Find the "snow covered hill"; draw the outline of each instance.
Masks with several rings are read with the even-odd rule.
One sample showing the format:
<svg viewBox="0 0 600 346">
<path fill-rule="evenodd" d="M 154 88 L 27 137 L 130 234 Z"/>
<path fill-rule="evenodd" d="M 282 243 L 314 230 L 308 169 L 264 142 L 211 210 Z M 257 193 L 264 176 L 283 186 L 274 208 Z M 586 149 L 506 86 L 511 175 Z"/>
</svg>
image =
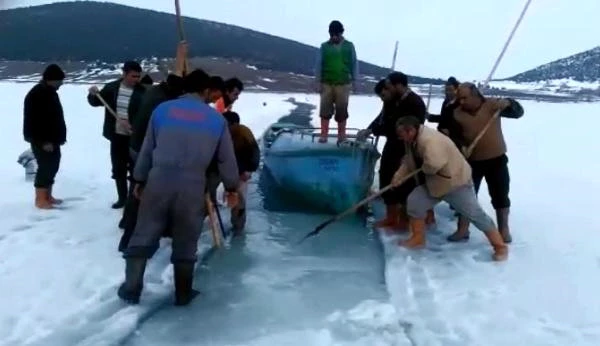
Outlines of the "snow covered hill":
<svg viewBox="0 0 600 346">
<path fill-rule="evenodd" d="M 521 73 L 506 79 L 506 80 L 519 83 L 539 83 L 550 86 L 558 86 L 564 89 L 569 88 L 575 88 L 598 89 L 600 86 L 600 46 L 592 49 L 551 62 Z"/>
</svg>

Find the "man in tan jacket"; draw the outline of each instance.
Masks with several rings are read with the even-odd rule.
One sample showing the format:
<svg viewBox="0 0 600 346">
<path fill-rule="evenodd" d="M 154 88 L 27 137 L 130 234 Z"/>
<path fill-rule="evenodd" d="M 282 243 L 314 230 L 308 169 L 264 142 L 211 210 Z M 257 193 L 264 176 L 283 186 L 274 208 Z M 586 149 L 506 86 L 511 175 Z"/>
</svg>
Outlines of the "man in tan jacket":
<svg viewBox="0 0 600 346">
<path fill-rule="evenodd" d="M 431 128 L 423 126 L 416 117 L 408 116 L 400 119 L 397 123 L 397 134 L 405 142 L 406 152 L 400 167 L 393 177 L 392 184 L 397 186 L 406 175 L 415 170 L 421 168 L 425 176 L 425 184 L 417 186 L 408 196 L 407 205 L 411 235 L 407 241 L 401 241 L 400 245 L 410 248 L 419 248 L 425 246 L 425 221 L 427 210 L 431 209 L 442 200 L 447 202 L 484 232 L 494 250 L 492 258 L 496 261 L 506 260 L 508 256 L 508 249 L 492 219 L 487 215 L 478 202 L 471 177 L 471 169 L 468 163 L 451 139 L 443 134 Z"/>
<path fill-rule="evenodd" d="M 522 106 L 516 101 L 512 99 L 485 98 L 473 83 L 461 83 L 457 91 L 457 100 L 460 106 L 454 110 L 454 118 L 461 128 L 465 145 L 470 145 L 496 113 L 500 112 L 491 125 L 474 148 L 468 160 L 472 170 L 472 176 L 476 192 L 478 192 L 481 182 L 485 177 L 492 205 L 496 212 L 497 223 L 505 243 L 510 243 L 512 239 L 509 229 L 508 220 L 510 205 L 509 193 L 510 179 L 508 165 L 507 148 L 501 126 L 501 118 L 520 118 L 524 112 Z M 459 217 L 457 231 L 448 237 L 449 242 L 466 241 L 469 237 L 469 221 L 463 217 Z"/>
</svg>

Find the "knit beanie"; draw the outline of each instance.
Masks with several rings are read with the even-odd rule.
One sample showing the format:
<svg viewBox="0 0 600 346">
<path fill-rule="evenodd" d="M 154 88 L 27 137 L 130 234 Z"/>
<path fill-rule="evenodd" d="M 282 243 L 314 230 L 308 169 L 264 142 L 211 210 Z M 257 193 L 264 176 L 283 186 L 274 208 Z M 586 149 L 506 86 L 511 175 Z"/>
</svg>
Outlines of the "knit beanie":
<svg viewBox="0 0 600 346">
<path fill-rule="evenodd" d="M 329 33 L 332 35 L 340 35 L 344 33 L 344 28 L 341 22 L 337 20 L 333 20 L 330 24 L 329 27 Z"/>
<path fill-rule="evenodd" d="M 61 81 L 65 79 L 65 74 L 63 70 L 56 64 L 52 64 L 48 66 L 47 66 L 43 73 L 43 80 L 46 81 Z"/>
</svg>

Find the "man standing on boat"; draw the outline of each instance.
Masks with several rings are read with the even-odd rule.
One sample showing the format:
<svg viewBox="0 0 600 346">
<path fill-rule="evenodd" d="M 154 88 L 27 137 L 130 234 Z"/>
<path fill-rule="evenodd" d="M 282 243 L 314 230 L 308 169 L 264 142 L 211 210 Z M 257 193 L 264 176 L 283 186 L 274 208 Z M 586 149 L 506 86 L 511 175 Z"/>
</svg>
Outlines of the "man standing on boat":
<svg viewBox="0 0 600 346">
<path fill-rule="evenodd" d="M 239 178 L 231 136 L 225 118 L 207 104 L 209 76 L 201 71 L 195 71 L 186 77 L 185 81 L 187 94 L 180 98 L 162 103 L 153 112 L 142 147 L 137 160 L 134 172 L 136 187 L 134 193 L 140 200 L 139 219 L 124 255 L 126 259 L 125 281 L 118 290 L 119 297 L 130 303 L 138 303 L 143 285 L 143 279 L 147 261 L 157 251 L 160 237 L 168 226 L 172 232 L 172 251 L 171 260 L 174 266 L 175 296 L 175 305 L 187 305 L 198 293 L 192 289 L 194 266 L 196 261 L 197 243 L 204 221 L 205 205 L 206 171 L 213 158 L 217 158 L 219 172 L 229 197 L 229 207 L 237 205 L 237 190 Z"/>
<path fill-rule="evenodd" d="M 425 231 L 427 210 L 431 209 L 443 199 L 469 220 L 474 223 L 477 228 L 483 231 L 494 250 L 492 258 L 496 261 L 502 261 L 508 258 L 508 248 L 493 221 L 485 212 L 477 200 L 471 176 L 471 168 L 463 155 L 450 138 L 439 132 L 422 124 L 422 120 L 412 116 L 407 116 L 400 119 L 397 124 L 397 134 L 404 141 L 406 148 L 406 154 L 392 180 L 392 184 L 398 186 L 404 177 L 417 169 L 421 169 L 424 174 L 424 183 L 415 187 L 407 198 L 407 212 L 410 218 L 410 238 L 398 244 L 411 249 L 421 248 L 426 245 Z"/>
<path fill-rule="evenodd" d="M 343 36 L 344 28 L 341 22 L 334 20 L 329 24 L 329 31 L 330 39 L 322 44 L 317 57 L 315 79 L 316 77 L 317 88 L 320 95 L 320 109 L 319 113 L 321 120 L 321 132 L 319 142 L 323 143 L 327 142 L 329 131 L 329 126 L 330 120 L 333 116 L 338 125 L 338 143 L 346 139 L 346 121 L 348 117 L 348 110 L 349 96 L 358 75 L 358 61 L 354 45 Z"/>
<path fill-rule="evenodd" d="M 396 133 L 396 123 L 400 118 L 410 115 L 417 116 L 421 123 L 425 122 L 426 106 L 421 97 L 412 91 L 408 86 L 408 78 L 403 72 L 392 72 L 388 77 L 377 84 L 375 91 L 380 97 L 384 103 L 382 111 L 378 117 L 370 124 L 368 128 L 360 131 L 358 135 L 359 139 L 365 138 L 370 134 L 386 137 L 386 143 L 381 156 L 379 175 L 379 184 L 381 188 L 390 184 L 393 176 L 400 164 L 405 152 L 404 143 L 398 137 Z M 405 230 L 408 225 L 408 220 L 404 206 L 408 195 L 416 185 L 414 180 L 385 193 L 382 197 L 386 207 L 386 217 L 376 223 L 374 227 L 394 230 Z M 428 223 L 434 223 L 433 212 L 431 209 L 428 213 Z"/>
<path fill-rule="evenodd" d="M 492 124 L 483 135 L 473 150 L 469 160 L 472 170 L 474 186 L 477 193 L 483 179 L 485 178 L 492 204 L 496 212 L 497 224 L 505 242 L 509 244 L 512 240 L 508 222 L 510 206 L 509 192 L 510 180 L 508 165 L 507 149 L 501 126 L 501 118 L 509 118 L 516 119 L 521 117 L 524 111 L 521 105 L 514 99 L 485 98 L 473 83 L 461 83 L 456 94 L 460 106 L 454 111 L 454 119 L 460 125 L 465 144 L 469 145 L 492 118 L 496 112 L 500 112 Z M 458 230 L 447 239 L 452 242 L 465 241 L 469 239 L 469 218 L 459 217 Z"/>
</svg>

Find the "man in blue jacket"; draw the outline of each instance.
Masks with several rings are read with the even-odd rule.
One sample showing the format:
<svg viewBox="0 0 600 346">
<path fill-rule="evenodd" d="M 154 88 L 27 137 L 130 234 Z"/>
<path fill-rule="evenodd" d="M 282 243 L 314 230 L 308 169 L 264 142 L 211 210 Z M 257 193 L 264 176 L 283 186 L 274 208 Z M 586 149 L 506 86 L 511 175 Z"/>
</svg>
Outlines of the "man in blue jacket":
<svg viewBox="0 0 600 346">
<path fill-rule="evenodd" d="M 196 261 L 197 243 L 202 229 L 205 209 L 206 171 L 213 158 L 217 159 L 220 177 L 229 196 L 230 208 L 236 205 L 239 178 L 233 144 L 225 118 L 207 104 L 209 89 L 209 76 L 202 72 L 193 74 L 193 78 L 186 78 L 186 89 L 188 93 L 180 98 L 162 103 L 153 111 L 134 171 L 135 188 L 133 193 L 141 200 L 137 223 L 124 255 L 126 259 L 126 279 L 119 289 L 118 294 L 121 299 L 134 304 L 139 302 L 147 259 L 151 258 L 158 248 L 160 238 L 168 226 L 172 233 L 172 253 L 171 260 L 174 266 L 175 305 L 186 305 L 199 293 L 192 289 L 194 266 Z"/>
</svg>

